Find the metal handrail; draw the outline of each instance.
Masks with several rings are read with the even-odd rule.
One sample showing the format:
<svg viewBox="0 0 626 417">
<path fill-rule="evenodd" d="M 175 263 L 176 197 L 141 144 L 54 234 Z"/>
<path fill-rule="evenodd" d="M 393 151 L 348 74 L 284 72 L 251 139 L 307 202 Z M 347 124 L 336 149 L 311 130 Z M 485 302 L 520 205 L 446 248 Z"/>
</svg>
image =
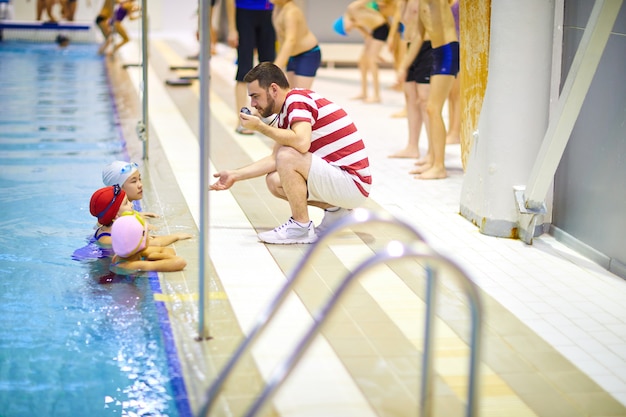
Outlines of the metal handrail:
<svg viewBox="0 0 626 417">
<path fill-rule="evenodd" d="M 364 261 L 351 273 L 345 277 L 325 304 L 317 313 L 313 324 L 286 360 L 275 369 L 263 391 L 246 413 L 245 417 L 253 417 L 270 400 L 299 361 L 351 283 L 365 271 L 376 265 L 396 259 L 413 258 L 425 259 L 435 264 L 440 264 L 451 268 L 460 282 L 470 302 L 472 324 L 470 345 L 471 351 L 470 358 L 467 417 L 475 415 L 477 408 L 477 373 L 480 347 L 481 317 L 482 308 L 478 291 L 475 285 L 458 266 L 429 247 L 420 233 L 407 223 L 385 214 L 379 214 L 362 209 L 354 209 L 351 214 L 334 223 L 307 252 L 279 292 L 258 317 L 256 323 L 207 391 L 207 400 L 199 415 L 204 417 L 212 407 L 222 389 L 225 382 L 240 359 L 251 347 L 275 315 L 316 252 L 322 243 L 338 231 L 357 224 L 376 223 L 390 224 L 404 229 L 412 234 L 418 242 L 410 246 L 397 241 L 390 242 L 385 248 Z M 427 266 L 426 326 L 425 327 L 420 409 L 422 416 L 430 416 L 432 408 L 432 365 L 431 360 L 436 274 Z"/>
<path fill-rule="evenodd" d="M 149 121 L 148 80 L 148 52 L 149 48 L 148 31 L 148 17 L 147 0 L 143 0 L 141 12 L 142 50 L 142 117 L 141 125 L 138 127 L 138 131 L 142 145 L 142 160 L 148 160 Z"/>
<path fill-rule="evenodd" d="M 199 211 L 200 215 L 199 224 L 200 239 L 198 248 L 199 252 L 199 268 L 198 281 L 199 285 L 198 318 L 198 332 L 197 341 L 208 340 L 210 337 L 208 329 L 205 325 L 205 316 L 208 312 L 205 291 L 206 279 L 209 275 L 209 263 L 207 259 L 209 254 L 209 222 L 210 218 L 209 187 L 210 131 L 210 64 L 211 57 L 210 50 L 211 39 L 210 22 L 210 6 L 208 2 L 202 1 L 199 8 L 200 22 L 199 81 L 200 86 L 199 107 L 199 143 L 200 147 L 199 164 L 200 168 L 199 197 L 200 202 Z"/>
</svg>

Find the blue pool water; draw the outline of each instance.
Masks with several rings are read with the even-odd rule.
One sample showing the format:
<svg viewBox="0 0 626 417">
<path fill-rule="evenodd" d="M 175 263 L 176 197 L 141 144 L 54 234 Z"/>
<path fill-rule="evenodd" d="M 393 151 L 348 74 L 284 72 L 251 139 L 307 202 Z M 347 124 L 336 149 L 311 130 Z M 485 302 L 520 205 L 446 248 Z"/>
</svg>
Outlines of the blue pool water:
<svg viewBox="0 0 626 417">
<path fill-rule="evenodd" d="M 101 168 L 113 159 L 126 159 L 124 143 L 120 136 L 103 59 L 96 54 L 96 45 L 74 44 L 62 51 L 55 43 L 0 42 L 0 417 L 43 416 L 184 416 L 190 414 L 164 307 L 153 300 L 153 292 L 159 292 L 157 276 L 130 278 L 108 274 L 108 259 L 72 260 L 74 249 L 84 247 L 95 223 L 87 207 L 91 194 L 101 186 Z"/>
</svg>

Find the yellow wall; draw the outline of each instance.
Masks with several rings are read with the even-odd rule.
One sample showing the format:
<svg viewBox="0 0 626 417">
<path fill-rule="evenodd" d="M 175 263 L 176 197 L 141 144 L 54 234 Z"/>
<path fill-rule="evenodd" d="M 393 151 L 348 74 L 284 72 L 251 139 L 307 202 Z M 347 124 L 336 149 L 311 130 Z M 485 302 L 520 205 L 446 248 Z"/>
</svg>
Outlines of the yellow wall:
<svg viewBox="0 0 626 417">
<path fill-rule="evenodd" d="M 491 0 L 460 0 L 460 39 L 461 106 L 462 111 L 461 120 L 461 138 L 462 162 L 465 170 L 473 139 L 472 133 L 478 128 L 478 122 L 487 83 L 490 35 L 490 22 Z"/>
</svg>

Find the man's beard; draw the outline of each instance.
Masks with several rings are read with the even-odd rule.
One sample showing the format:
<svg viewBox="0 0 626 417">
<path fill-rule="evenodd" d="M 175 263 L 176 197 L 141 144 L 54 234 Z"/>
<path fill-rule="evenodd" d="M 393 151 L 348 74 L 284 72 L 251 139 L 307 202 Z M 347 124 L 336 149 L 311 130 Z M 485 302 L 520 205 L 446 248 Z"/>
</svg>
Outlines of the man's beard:
<svg viewBox="0 0 626 417">
<path fill-rule="evenodd" d="M 264 118 L 266 118 L 274 114 L 273 109 L 275 104 L 275 100 L 272 98 L 268 98 L 268 105 L 264 108 L 263 108 L 261 113 L 260 111 L 260 115 Z"/>
</svg>

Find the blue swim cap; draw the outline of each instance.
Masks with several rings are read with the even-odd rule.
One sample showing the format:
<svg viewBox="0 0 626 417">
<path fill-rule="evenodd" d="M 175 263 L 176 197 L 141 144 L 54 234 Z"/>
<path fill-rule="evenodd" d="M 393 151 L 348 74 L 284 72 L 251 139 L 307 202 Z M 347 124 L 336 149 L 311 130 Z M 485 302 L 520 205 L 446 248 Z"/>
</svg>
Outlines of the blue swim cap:
<svg viewBox="0 0 626 417">
<path fill-rule="evenodd" d="M 347 34 L 344 28 L 343 17 L 339 17 L 334 23 L 333 27 L 334 31 L 340 35 L 345 36 L 347 36 Z"/>
</svg>

